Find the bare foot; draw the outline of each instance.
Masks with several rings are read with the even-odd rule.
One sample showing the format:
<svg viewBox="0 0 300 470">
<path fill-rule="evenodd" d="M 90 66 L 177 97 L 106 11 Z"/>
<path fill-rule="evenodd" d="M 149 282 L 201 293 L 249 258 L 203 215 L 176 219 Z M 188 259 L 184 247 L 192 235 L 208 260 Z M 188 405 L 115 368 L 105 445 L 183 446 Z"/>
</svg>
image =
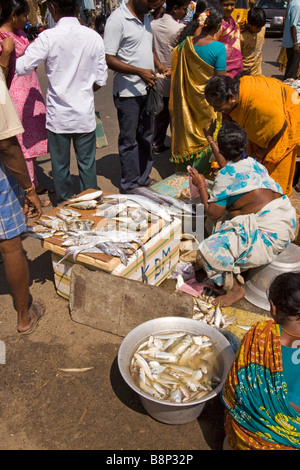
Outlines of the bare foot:
<svg viewBox="0 0 300 470">
<path fill-rule="evenodd" d="M 230 290 L 224 295 L 219 296 L 214 300 L 213 304 L 218 304 L 222 307 L 226 307 L 230 306 L 245 296 L 245 289 L 240 285 L 236 282 L 234 282 L 233 288 Z"/>
<path fill-rule="evenodd" d="M 41 317 L 44 315 L 45 311 L 45 306 L 43 302 L 39 299 L 34 299 L 36 300 L 33 300 L 31 305 L 28 311 L 28 321 L 25 326 L 23 323 L 22 325 L 22 321 L 19 322 L 17 326 L 17 331 L 20 335 L 24 334 L 28 334 L 32 333 L 35 329 Z"/>
</svg>

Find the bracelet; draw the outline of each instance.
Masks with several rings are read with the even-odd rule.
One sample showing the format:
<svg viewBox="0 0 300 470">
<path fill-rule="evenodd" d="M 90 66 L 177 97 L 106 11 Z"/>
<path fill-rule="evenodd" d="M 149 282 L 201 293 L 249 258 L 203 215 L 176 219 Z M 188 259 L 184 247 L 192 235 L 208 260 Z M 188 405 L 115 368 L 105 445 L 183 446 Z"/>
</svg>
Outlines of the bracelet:
<svg viewBox="0 0 300 470">
<path fill-rule="evenodd" d="M 297 46 L 299 45 L 299 42 L 296 42 L 292 45 Z"/>
<path fill-rule="evenodd" d="M 30 188 L 24 189 L 24 191 L 26 195 L 30 192 L 35 189 L 35 187 L 32 183 L 32 186 Z"/>
<path fill-rule="evenodd" d="M 208 141 L 209 144 L 213 143 L 211 142 L 216 143 L 214 139 L 210 139 L 212 140 Z"/>
</svg>

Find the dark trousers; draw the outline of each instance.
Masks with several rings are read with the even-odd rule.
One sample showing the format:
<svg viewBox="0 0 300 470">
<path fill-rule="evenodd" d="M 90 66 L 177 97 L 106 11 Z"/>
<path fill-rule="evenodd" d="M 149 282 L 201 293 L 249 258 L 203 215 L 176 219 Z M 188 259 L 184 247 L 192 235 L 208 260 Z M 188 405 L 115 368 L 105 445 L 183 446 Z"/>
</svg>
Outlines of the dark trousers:
<svg viewBox="0 0 300 470">
<path fill-rule="evenodd" d="M 121 165 L 121 178 L 120 189 L 126 192 L 134 188 L 147 185 L 151 182 L 150 174 L 153 166 L 152 146 L 153 130 L 153 119 L 146 113 L 146 96 L 130 97 L 124 97 L 114 96 L 114 101 L 117 113 L 120 131 L 118 141 L 120 163 Z"/>
<path fill-rule="evenodd" d="M 287 64 L 284 76 L 284 80 L 290 78 L 296 79 L 299 66 L 300 58 L 300 53 L 295 52 L 293 48 L 286 48 L 287 60 Z"/>
<path fill-rule="evenodd" d="M 163 146 L 165 141 L 167 130 L 170 123 L 170 117 L 168 105 L 169 105 L 169 97 L 165 97 L 163 98 L 164 102 L 164 107 L 160 113 L 155 117 L 154 126 L 153 148 L 157 148 Z"/>
<path fill-rule="evenodd" d="M 52 167 L 53 179 L 55 187 L 57 205 L 71 198 L 74 194 L 73 183 L 70 171 L 70 156 L 71 142 L 72 140 L 76 156 L 80 182 L 80 192 L 89 189 L 97 189 L 96 164 L 95 160 L 96 146 L 96 140 L 95 131 L 89 133 L 57 134 L 48 130 L 48 141 Z"/>
</svg>

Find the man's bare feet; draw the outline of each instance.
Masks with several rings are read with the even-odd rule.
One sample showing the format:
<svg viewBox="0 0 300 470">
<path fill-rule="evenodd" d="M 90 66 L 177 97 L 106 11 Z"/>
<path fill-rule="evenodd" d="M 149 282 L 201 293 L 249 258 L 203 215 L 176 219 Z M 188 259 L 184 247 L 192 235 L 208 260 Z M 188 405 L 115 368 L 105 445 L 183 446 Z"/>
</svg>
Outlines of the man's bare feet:
<svg viewBox="0 0 300 470">
<path fill-rule="evenodd" d="M 228 291 L 225 295 L 218 296 L 213 303 L 218 304 L 222 307 L 226 307 L 230 306 L 239 300 L 241 300 L 245 295 L 245 289 L 234 279 L 233 285 L 232 289 Z"/>
<path fill-rule="evenodd" d="M 24 319 L 20 319 L 17 326 L 17 331 L 20 335 L 24 334 L 28 334 L 32 333 L 35 329 L 40 319 L 44 314 L 46 309 L 44 304 L 40 299 L 37 299 L 33 300 L 29 309 L 28 310 L 27 322 L 25 324 Z"/>
</svg>

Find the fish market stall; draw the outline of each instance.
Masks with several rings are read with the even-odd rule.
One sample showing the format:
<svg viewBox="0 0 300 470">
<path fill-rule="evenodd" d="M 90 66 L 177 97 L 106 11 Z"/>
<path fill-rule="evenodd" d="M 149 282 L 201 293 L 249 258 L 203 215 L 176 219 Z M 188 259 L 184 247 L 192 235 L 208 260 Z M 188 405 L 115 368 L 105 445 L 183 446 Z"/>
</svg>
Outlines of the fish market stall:
<svg viewBox="0 0 300 470">
<path fill-rule="evenodd" d="M 103 270 L 111 274 L 153 285 L 159 285 L 170 273 L 178 261 L 181 236 L 181 219 L 175 217 L 171 211 L 154 201 L 140 195 L 102 194 L 102 191 L 87 190 L 72 200 L 68 201 L 44 215 L 27 229 L 27 234 L 40 239 L 44 249 L 50 251 L 53 265 L 55 286 L 58 294 L 69 300 L 70 290 L 70 278 L 72 267 L 76 264 L 80 264 L 92 270 Z"/>
</svg>

